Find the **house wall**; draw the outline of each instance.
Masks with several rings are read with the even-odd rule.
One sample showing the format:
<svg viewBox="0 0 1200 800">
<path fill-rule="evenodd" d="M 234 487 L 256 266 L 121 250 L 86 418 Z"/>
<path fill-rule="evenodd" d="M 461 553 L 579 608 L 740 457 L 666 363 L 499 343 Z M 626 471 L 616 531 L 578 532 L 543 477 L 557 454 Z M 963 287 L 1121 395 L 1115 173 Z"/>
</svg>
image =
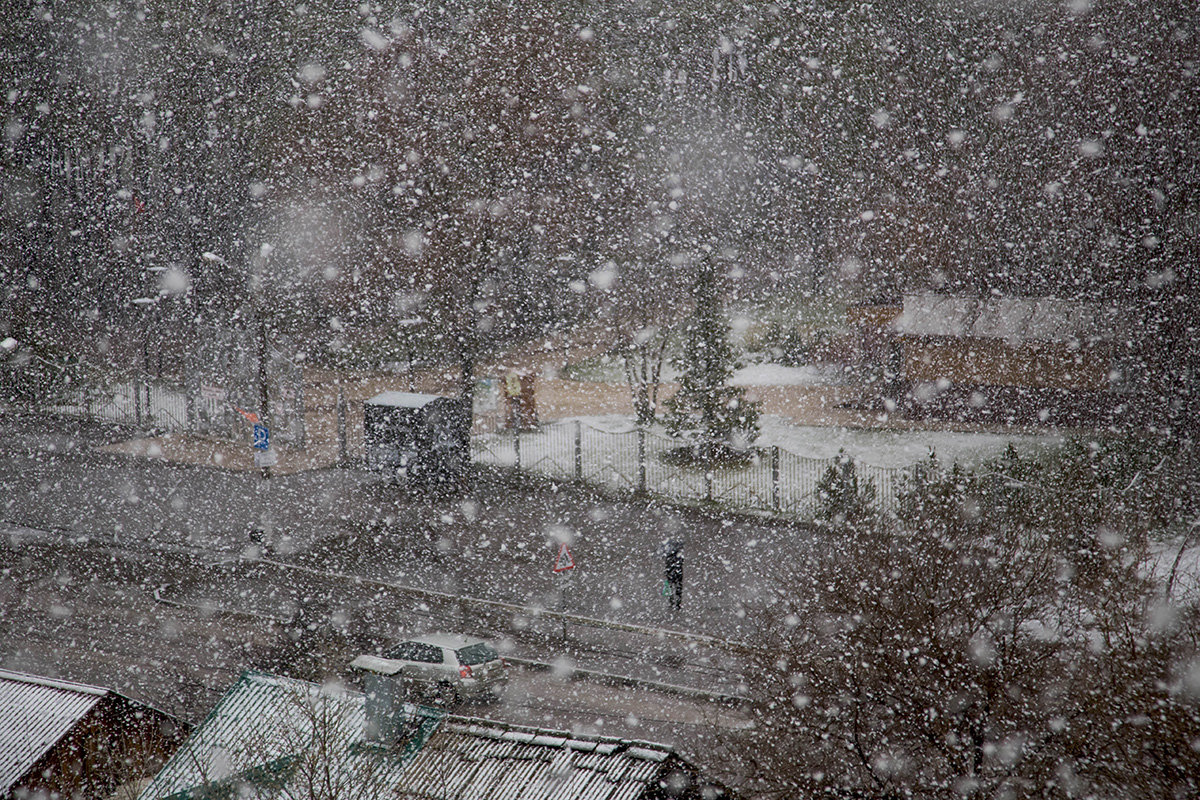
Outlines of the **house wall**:
<svg viewBox="0 0 1200 800">
<path fill-rule="evenodd" d="M 1108 388 L 1114 357 L 1111 346 L 1103 343 L 1073 347 L 1069 343 L 1047 342 L 1007 343 L 998 339 L 903 336 L 905 377 L 914 382 L 935 382 L 944 378 L 958 385 L 1021 387 L 1098 391 Z"/>
<path fill-rule="evenodd" d="M 856 339 L 854 354 L 846 361 L 859 367 L 864 378 L 871 380 L 877 379 L 900 369 L 893 356 L 898 338 L 891 327 L 902 310 L 901 305 L 861 305 L 846 308 L 846 320 Z"/>
</svg>

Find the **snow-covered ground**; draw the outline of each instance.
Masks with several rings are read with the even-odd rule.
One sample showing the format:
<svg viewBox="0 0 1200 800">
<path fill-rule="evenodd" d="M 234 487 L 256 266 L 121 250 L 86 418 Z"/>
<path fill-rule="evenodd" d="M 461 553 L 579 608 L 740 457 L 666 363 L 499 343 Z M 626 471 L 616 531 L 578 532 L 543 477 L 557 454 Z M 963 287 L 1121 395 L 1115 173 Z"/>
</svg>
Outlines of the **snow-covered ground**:
<svg viewBox="0 0 1200 800">
<path fill-rule="evenodd" d="M 735 371 L 730 383 L 739 386 L 793 386 L 836 385 L 844 380 L 844 369 L 838 365 L 808 365 L 796 367 L 789 367 L 771 363 L 762 363 L 749 365 Z"/>
<path fill-rule="evenodd" d="M 844 382 L 844 368 L 840 365 L 821 364 L 792 367 L 771 363 L 754 363 L 736 370 L 729 383 L 739 386 L 803 386 L 836 385 Z M 609 383 L 625 383 L 623 363 L 619 358 L 604 355 L 572 370 L 571 379 L 576 380 Z M 668 383 L 679 379 L 679 371 L 671 362 L 663 364 L 661 380 Z"/>
<path fill-rule="evenodd" d="M 1173 595 L 1177 597 L 1188 592 L 1200 591 L 1200 546 L 1196 536 L 1192 535 L 1165 542 L 1159 542 L 1151 545 L 1151 568 L 1153 576 L 1164 583 L 1171 580 L 1174 574 Z M 1193 532 L 1196 525 L 1200 525 L 1200 520 L 1193 523 Z"/>
<path fill-rule="evenodd" d="M 828 427 L 797 426 L 775 416 L 764 415 L 760 422 L 761 434 L 756 444 L 761 447 L 777 446 L 799 456 L 818 459 L 833 458 L 841 450 L 863 463 L 881 467 L 906 468 L 927 458 L 932 450 L 943 464 L 948 465 L 956 461 L 965 466 L 977 467 L 986 461 L 1001 456 L 1010 443 L 1023 455 L 1033 455 L 1061 445 L 1064 437 L 1056 434 L 1010 434 L 940 431 L 875 430 Z M 623 415 L 574 417 L 590 427 L 609 433 L 627 433 L 636 430 L 631 417 Z"/>
<path fill-rule="evenodd" d="M 814 458 L 829 458 L 837 455 L 839 448 L 859 461 L 881 467 L 908 467 L 927 458 L 932 451 L 945 466 L 957 462 L 965 466 L 978 467 L 985 461 L 1001 456 L 1010 443 L 1021 455 L 1033 455 L 1061 445 L 1064 437 L 1057 434 L 1025 434 L 916 430 L 862 429 L 831 427 L 796 426 L 778 417 L 764 416 L 760 421 L 761 433 L 757 444 L 762 447 L 775 445 L 798 455 Z"/>
</svg>

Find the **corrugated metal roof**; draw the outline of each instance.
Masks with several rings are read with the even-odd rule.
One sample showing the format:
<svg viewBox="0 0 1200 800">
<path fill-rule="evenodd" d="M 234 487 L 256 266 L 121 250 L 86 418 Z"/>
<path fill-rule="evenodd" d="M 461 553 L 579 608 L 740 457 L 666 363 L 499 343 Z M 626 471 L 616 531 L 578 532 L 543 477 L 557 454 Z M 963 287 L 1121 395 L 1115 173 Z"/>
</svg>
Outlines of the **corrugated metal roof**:
<svg viewBox="0 0 1200 800">
<path fill-rule="evenodd" d="M 365 701 L 361 693 L 324 689 L 312 683 L 249 672 L 240 679 L 140 796 L 140 800 L 184 800 L 196 789 L 253 777 L 257 781 L 271 771 L 291 787 L 303 779 L 303 751 L 312 741 L 317 715 L 328 721 L 327 753 L 338 754 L 335 769 L 345 777 L 368 776 L 378 797 L 402 791 L 406 797 L 439 800 L 628 800 L 643 796 L 672 767 L 670 747 L 609 737 L 585 736 L 450 715 L 406 705 L 421 721 L 414 743 L 400 749 L 384 749 L 364 741 Z"/>
<path fill-rule="evenodd" d="M 303 756 L 313 746 L 314 735 L 319 733 L 325 751 L 336 755 L 335 769 L 346 779 L 386 786 L 393 785 L 401 764 L 392 759 L 379 759 L 370 746 L 362 746 L 365 723 L 363 695 L 334 688 L 326 688 L 307 682 L 252 672 L 242 676 L 142 793 L 142 800 L 191 797 L 195 789 L 236 786 L 241 783 L 294 785 L 306 781 Z"/>
<path fill-rule="evenodd" d="M 894 321 L 894 329 L 903 334 L 942 337 L 973 337 L 1003 340 L 1013 344 L 1024 342 L 1082 342 L 1111 340 L 1124 335 L 1129 323 L 1116 308 L 1101 304 L 1047 297 L 1032 298 L 1014 297 L 974 298 L 931 294 L 905 295 L 901 314 Z"/>
<path fill-rule="evenodd" d="M 109 692 L 104 688 L 50 679 L 0 669 L 0 796 L 6 792 L 46 753 Z"/>
<path fill-rule="evenodd" d="M 583 800 L 612 800 L 641 797 L 655 784 L 672 751 L 667 746 L 602 737 L 589 737 L 451 716 L 445 719 L 412 763 L 404 777 L 404 790 L 413 797 L 433 800 L 530 800 L 564 798 Z"/>
</svg>

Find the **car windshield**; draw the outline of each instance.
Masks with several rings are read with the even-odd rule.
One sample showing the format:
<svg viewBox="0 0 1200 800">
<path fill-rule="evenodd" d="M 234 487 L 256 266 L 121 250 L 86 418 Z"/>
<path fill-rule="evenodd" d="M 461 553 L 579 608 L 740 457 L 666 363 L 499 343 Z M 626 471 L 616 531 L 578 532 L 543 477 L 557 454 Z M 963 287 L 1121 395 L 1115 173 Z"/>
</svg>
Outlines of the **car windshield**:
<svg viewBox="0 0 1200 800">
<path fill-rule="evenodd" d="M 499 657 L 497 652 L 489 646 L 483 643 L 477 643 L 463 648 L 457 651 L 457 655 L 460 663 L 472 666 L 494 660 Z"/>
</svg>

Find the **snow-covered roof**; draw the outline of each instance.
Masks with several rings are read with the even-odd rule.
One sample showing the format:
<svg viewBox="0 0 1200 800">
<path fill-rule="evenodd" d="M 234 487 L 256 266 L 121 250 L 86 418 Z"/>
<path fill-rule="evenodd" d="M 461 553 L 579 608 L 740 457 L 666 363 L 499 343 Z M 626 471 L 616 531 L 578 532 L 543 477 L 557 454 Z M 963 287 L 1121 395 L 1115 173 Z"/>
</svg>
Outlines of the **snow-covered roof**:
<svg viewBox="0 0 1200 800">
<path fill-rule="evenodd" d="M 21 778 L 104 697 L 109 694 L 109 690 L 84 684 L 49 679 L 0 669 L 0 795 L 4 795 Z"/>
<path fill-rule="evenodd" d="M 673 752 L 664 745 L 506 725 L 484 720 L 448 717 L 414 760 L 404 778 L 404 788 L 416 797 L 494 800 L 513 798 L 557 798 L 563 800 L 634 800 L 655 792 Z"/>
<path fill-rule="evenodd" d="M 413 393 L 394 391 L 385 391 L 365 401 L 369 405 L 389 406 L 407 408 L 421 408 L 438 399 L 443 399 L 440 395 Z"/>
<path fill-rule="evenodd" d="M 416 720 L 411 740 L 385 750 L 365 742 L 366 710 L 363 694 L 251 671 L 243 675 L 140 796 L 141 800 L 191 797 L 193 790 L 217 783 L 272 778 L 280 796 L 302 776 L 303 769 L 287 772 L 306 742 L 311 742 L 315 717 L 328 721 L 322 748 L 339 760 L 330 766 L 343 778 L 369 774 L 376 796 L 412 796 L 430 799 L 471 797 L 480 800 L 541 797 L 567 800 L 635 800 L 654 791 L 666 774 L 683 762 L 665 745 L 609 737 L 581 735 L 451 715 L 407 704 L 404 710 Z"/>
<path fill-rule="evenodd" d="M 409 637 L 405 640 L 447 648 L 458 649 L 472 644 L 485 643 L 483 639 L 455 634 L 436 632 Z"/>
<path fill-rule="evenodd" d="M 894 323 L 894 329 L 901 334 L 938 337 L 971 337 L 1003 340 L 1010 343 L 1029 342 L 1076 342 L 1109 341 L 1125 335 L 1127 324 L 1118 309 L 1109 305 L 1050 297 L 1027 298 L 1021 297 L 978 298 L 929 294 L 916 294 L 904 296 L 903 310 Z"/>
</svg>

